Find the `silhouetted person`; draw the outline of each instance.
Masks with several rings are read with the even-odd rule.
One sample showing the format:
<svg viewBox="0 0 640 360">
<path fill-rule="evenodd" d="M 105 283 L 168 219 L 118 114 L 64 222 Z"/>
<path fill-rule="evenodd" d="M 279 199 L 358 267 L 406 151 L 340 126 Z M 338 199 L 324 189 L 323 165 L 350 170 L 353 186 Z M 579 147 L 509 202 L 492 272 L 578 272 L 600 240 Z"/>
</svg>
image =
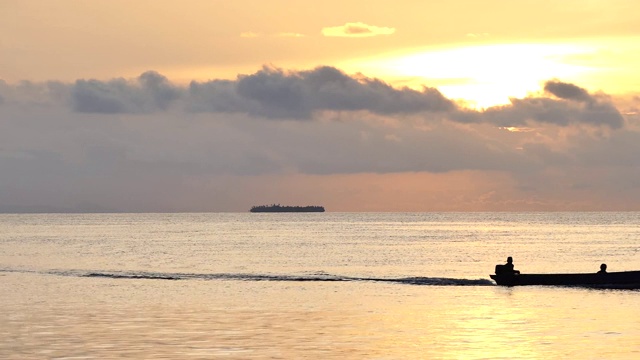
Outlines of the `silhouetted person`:
<svg viewBox="0 0 640 360">
<path fill-rule="evenodd" d="M 506 270 L 514 274 L 518 274 L 520 273 L 519 271 L 514 269 L 513 260 L 511 256 L 510 255 L 507 259 L 507 264 L 504 265 L 505 270 Z"/>
<path fill-rule="evenodd" d="M 520 272 L 519 271 L 514 269 L 513 261 L 512 257 L 509 256 L 507 259 L 507 263 L 503 265 L 496 265 L 495 271 L 497 275 L 502 274 L 512 274 L 510 275 L 516 274 L 520 274 Z"/>
<path fill-rule="evenodd" d="M 605 274 L 607 273 L 606 268 L 607 270 L 607 265 L 603 263 L 603 264 L 600 265 L 600 271 L 598 271 L 598 274 Z"/>
</svg>

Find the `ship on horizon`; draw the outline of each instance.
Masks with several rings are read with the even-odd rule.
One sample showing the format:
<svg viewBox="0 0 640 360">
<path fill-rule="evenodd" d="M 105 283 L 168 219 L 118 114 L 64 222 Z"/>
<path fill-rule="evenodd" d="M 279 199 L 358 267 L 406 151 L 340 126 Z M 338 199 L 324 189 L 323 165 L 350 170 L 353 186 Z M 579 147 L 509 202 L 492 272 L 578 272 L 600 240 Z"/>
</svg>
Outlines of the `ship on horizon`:
<svg viewBox="0 0 640 360">
<path fill-rule="evenodd" d="M 288 206 L 277 204 L 273 204 L 271 205 L 265 205 L 253 206 L 249 211 L 253 213 L 268 212 L 325 212 L 324 206 Z"/>
</svg>

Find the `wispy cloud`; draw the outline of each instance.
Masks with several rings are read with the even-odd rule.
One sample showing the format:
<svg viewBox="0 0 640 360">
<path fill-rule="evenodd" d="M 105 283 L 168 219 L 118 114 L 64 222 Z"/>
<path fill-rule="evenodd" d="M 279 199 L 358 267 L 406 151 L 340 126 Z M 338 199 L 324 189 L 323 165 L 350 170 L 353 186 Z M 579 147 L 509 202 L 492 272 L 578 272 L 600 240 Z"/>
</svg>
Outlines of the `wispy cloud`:
<svg viewBox="0 0 640 360">
<path fill-rule="evenodd" d="M 388 27 L 381 27 L 370 25 L 360 22 L 356 22 L 354 23 L 347 23 L 344 25 L 332 27 L 325 27 L 321 31 L 324 36 L 331 37 L 368 37 L 384 35 L 392 35 L 397 29 Z"/>
</svg>

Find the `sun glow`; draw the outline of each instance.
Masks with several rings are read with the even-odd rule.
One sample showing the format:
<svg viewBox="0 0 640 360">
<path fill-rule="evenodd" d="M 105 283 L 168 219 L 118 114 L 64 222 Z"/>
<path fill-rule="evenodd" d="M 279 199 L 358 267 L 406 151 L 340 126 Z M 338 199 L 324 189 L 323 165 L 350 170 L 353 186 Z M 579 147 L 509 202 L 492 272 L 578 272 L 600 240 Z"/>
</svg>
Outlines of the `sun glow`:
<svg viewBox="0 0 640 360">
<path fill-rule="evenodd" d="M 552 44 L 502 44 L 494 45 L 470 46 L 417 52 L 410 54 L 385 56 L 381 58 L 367 59 L 352 62 L 344 67 L 368 74 L 377 74 L 393 83 L 417 88 L 423 86 L 436 87 L 449 98 L 464 99 L 470 107 L 485 107 L 508 103 L 510 97 L 522 97 L 531 92 L 539 90 L 543 81 L 555 78 L 571 81 L 595 69 L 570 60 L 596 51 L 594 48 L 584 45 Z"/>
<path fill-rule="evenodd" d="M 499 129 L 504 130 L 511 132 L 530 132 L 535 131 L 534 129 L 525 127 L 499 127 Z"/>
</svg>

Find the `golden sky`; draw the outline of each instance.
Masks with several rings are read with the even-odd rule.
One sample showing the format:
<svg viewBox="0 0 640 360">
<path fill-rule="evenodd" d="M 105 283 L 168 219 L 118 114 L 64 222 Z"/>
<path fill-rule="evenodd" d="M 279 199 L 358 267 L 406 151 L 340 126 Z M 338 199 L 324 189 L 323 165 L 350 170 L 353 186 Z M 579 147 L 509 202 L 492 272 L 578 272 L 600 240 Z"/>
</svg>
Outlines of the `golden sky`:
<svg viewBox="0 0 640 360">
<path fill-rule="evenodd" d="M 132 77 L 148 70 L 155 70 L 176 81 L 203 80 L 213 78 L 233 78 L 240 73 L 252 73 L 265 64 L 291 69 L 306 69 L 321 65 L 336 66 L 350 73 L 359 72 L 397 84 L 418 87 L 423 85 L 436 86 L 447 95 L 464 99 L 478 106 L 506 103 L 509 96 L 523 96 L 538 89 L 543 81 L 553 78 L 585 82 L 588 89 L 619 93 L 633 90 L 639 80 L 633 69 L 640 59 L 640 51 L 636 45 L 640 39 L 640 3 L 633 1 L 549 1 L 471 0 L 441 1 L 324 1 L 320 3 L 287 0 L 193 1 L 164 1 L 81 0 L 39 1 L 0 1 L 0 74 L 5 81 L 36 80 L 74 80 L 80 78 L 106 79 L 119 76 Z"/>
<path fill-rule="evenodd" d="M 257 202 L 319 202 L 337 211 L 355 211 L 640 209 L 639 121 L 640 1 L 548 0 L 349 1 L 239 0 L 230 1 L 106 0 L 0 1 L 0 166 L 14 171 L 0 175 L 0 202 L 21 210 L 41 207 L 75 209 L 242 211 Z M 50 173 L 50 182 L 36 180 Z"/>
</svg>

